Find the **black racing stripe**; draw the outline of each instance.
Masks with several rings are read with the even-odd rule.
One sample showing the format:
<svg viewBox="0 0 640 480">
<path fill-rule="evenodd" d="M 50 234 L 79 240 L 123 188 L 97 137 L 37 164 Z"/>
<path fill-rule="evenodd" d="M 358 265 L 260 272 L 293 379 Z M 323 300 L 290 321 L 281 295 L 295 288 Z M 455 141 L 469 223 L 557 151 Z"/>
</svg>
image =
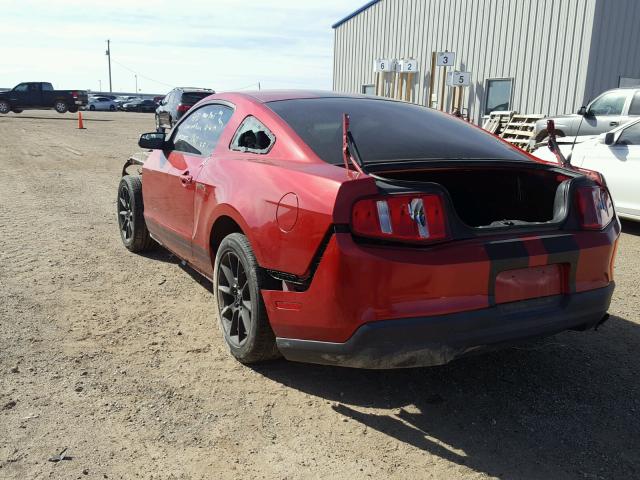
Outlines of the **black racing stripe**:
<svg viewBox="0 0 640 480">
<path fill-rule="evenodd" d="M 569 293 L 575 293 L 576 289 L 576 275 L 580 252 L 580 248 L 573 235 L 561 235 L 563 236 L 543 237 L 541 239 L 548 256 L 547 264 L 569 264 L 568 281 Z"/>
<path fill-rule="evenodd" d="M 501 241 L 486 243 L 484 246 L 490 261 L 490 271 L 488 281 L 488 301 L 490 306 L 495 306 L 495 288 L 497 275 L 503 271 L 529 267 L 529 253 L 524 243 L 520 240 L 509 240 L 507 241 Z"/>
</svg>

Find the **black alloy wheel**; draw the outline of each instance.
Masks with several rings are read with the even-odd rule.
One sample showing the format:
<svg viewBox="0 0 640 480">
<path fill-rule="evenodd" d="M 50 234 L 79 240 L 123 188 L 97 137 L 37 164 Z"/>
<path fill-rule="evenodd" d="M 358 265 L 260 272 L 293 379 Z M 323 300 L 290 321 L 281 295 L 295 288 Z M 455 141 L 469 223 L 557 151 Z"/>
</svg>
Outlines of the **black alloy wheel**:
<svg viewBox="0 0 640 480">
<path fill-rule="evenodd" d="M 118 218 L 121 235 L 125 244 L 132 241 L 133 236 L 133 211 L 130 192 L 126 185 L 121 185 L 119 192 Z"/>
<path fill-rule="evenodd" d="M 214 266 L 214 294 L 216 299 L 220 328 L 231 353 L 236 359 L 245 364 L 255 363 L 279 357 L 274 334 L 271 328 L 260 289 L 263 284 L 263 273 L 257 262 L 251 246 L 246 236 L 238 232 L 230 234 L 223 239 L 217 249 Z"/>
<path fill-rule="evenodd" d="M 252 318 L 252 310 L 251 291 L 245 269 L 239 257 L 233 251 L 227 251 L 221 259 L 218 265 L 218 297 L 220 316 L 225 333 L 233 347 L 240 347 L 244 345 L 251 330 Z"/>
<path fill-rule="evenodd" d="M 140 176 L 130 175 L 125 175 L 121 180 L 118 188 L 117 207 L 118 225 L 121 238 L 123 243 L 127 249 L 133 252 L 140 252 L 151 249 L 157 245 L 149 234 L 144 217 L 144 209 L 142 195 L 142 182 Z"/>
</svg>

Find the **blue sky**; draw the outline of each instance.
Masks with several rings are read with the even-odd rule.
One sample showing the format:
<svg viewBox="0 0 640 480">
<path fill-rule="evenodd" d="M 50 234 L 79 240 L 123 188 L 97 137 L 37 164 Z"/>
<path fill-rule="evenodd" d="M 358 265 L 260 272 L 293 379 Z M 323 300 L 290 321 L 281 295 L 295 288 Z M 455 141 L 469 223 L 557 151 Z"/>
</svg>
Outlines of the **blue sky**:
<svg viewBox="0 0 640 480">
<path fill-rule="evenodd" d="M 174 86 L 200 86 L 223 90 L 254 88 L 259 80 L 262 88 L 331 88 L 333 31 L 331 24 L 363 5 L 367 0 L 292 1 L 288 0 L 163 0 L 145 1 L 122 0 L 0 0 L 0 7 L 3 26 L 0 30 L 0 57 L 3 65 L 0 71 L 0 87 L 11 87 L 22 81 L 50 81 L 58 88 L 77 88 L 97 90 L 101 81 L 103 90 L 108 90 L 106 39 L 111 39 L 113 90 L 134 92 L 135 87 L 134 72 L 138 74 L 138 88 L 147 93 L 164 93 Z"/>
</svg>

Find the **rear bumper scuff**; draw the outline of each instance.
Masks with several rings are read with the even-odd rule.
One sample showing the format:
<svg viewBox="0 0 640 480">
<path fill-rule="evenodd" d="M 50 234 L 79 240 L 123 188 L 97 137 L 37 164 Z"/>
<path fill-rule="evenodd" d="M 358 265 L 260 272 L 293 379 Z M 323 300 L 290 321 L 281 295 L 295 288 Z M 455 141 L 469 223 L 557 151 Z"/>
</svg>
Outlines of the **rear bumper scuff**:
<svg viewBox="0 0 640 480">
<path fill-rule="evenodd" d="M 584 329 L 596 326 L 607 313 L 615 285 L 612 281 L 608 286 L 590 291 L 534 299 L 496 305 L 484 309 L 436 316 L 375 321 L 361 325 L 348 340 L 342 343 L 284 338 L 277 338 L 277 346 L 286 359 L 294 361 L 361 368 L 382 369 L 440 365 L 472 353 L 533 338 L 548 336 L 569 329 Z"/>
</svg>

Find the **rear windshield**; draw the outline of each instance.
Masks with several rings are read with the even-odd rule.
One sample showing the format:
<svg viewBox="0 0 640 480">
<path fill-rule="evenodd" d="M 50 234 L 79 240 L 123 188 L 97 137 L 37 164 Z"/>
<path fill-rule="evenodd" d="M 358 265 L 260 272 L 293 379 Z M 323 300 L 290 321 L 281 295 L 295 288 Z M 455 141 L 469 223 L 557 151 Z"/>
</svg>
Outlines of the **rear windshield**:
<svg viewBox="0 0 640 480">
<path fill-rule="evenodd" d="M 200 100 L 208 96 L 214 94 L 211 92 L 183 92 L 182 96 L 181 103 L 186 104 L 195 104 Z"/>
<path fill-rule="evenodd" d="M 401 102 L 362 98 L 327 97 L 323 98 L 286 100 L 267 102 L 268 106 L 287 122 L 310 148 L 323 160 L 332 164 L 342 164 L 342 115 L 347 112 L 350 116 L 350 129 L 364 163 L 374 163 L 431 160 L 506 160 L 529 161 L 528 157 L 517 152 L 486 132 L 457 119 L 425 107 Z"/>
</svg>

